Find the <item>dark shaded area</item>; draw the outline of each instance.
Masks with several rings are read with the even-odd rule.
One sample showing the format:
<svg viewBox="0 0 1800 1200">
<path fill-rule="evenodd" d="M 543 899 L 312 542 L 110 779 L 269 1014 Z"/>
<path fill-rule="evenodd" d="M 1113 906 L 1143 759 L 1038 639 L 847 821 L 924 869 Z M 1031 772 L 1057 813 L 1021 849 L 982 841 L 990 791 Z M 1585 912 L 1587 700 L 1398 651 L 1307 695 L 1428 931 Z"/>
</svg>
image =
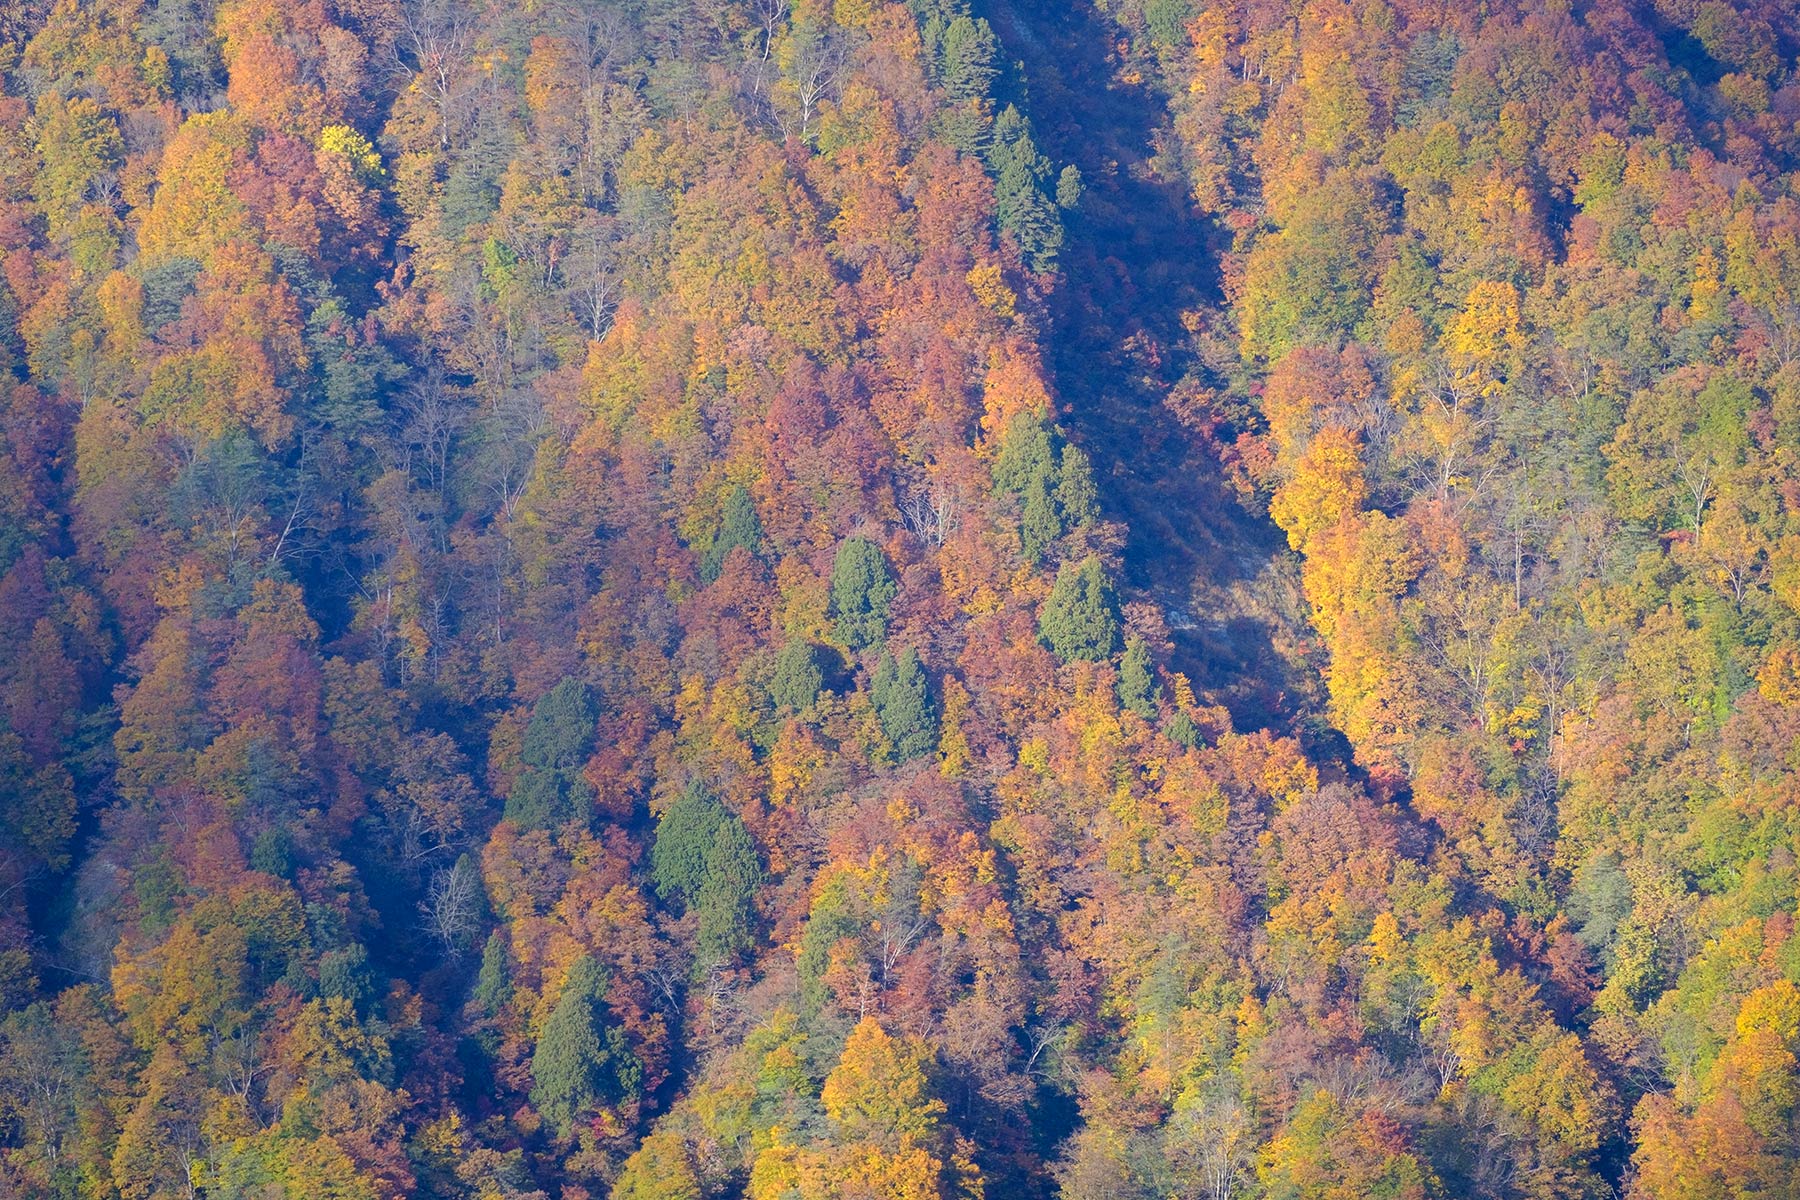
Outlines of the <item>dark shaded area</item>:
<svg viewBox="0 0 1800 1200">
<path fill-rule="evenodd" d="M 1105 513 L 1127 526 L 1123 599 L 1152 599 L 1167 611 L 1175 651 L 1173 661 L 1207 697 L 1227 706 L 1237 727 L 1289 729 L 1316 708 L 1316 674 L 1298 671 L 1277 646 L 1298 646 L 1306 639 L 1296 571 L 1278 529 L 1243 508 L 1210 452 L 1163 401 L 1197 364 L 1183 314 L 1219 304 L 1218 258 L 1226 236 L 1191 204 L 1184 181 L 1162 177 L 1155 163 L 1159 133 L 1168 122 L 1164 98 L 1150 88 L 1118 80 L 1109 53 L 1117 33 L 1088 5 L 1043 5 L 990 0 L 978 5 L 1029 82 L 1028 105 L 1041 149 L 1055 165 L 1076 164 L 1086 187 L 1079 209 L 1066 217 L 1068 237 L 1059 262 L 1065 276 L 1051 300 L 1052 327 L 1043 339 L 1069 435 L 1092 456 Z"/>
</svg>

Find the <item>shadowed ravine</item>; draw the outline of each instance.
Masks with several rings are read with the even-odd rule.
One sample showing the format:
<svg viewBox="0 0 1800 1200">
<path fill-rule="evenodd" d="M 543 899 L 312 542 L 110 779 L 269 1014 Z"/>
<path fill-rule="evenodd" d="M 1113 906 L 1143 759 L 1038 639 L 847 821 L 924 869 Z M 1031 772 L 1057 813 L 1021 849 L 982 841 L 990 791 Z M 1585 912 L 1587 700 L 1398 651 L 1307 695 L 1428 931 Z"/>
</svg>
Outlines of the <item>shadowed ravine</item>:
<svg viewBox="0 0 1800 1200">
<path fill-rule="evenodd" d="M 1208 697 L 1227 706 L 1239 728 L 1291 729 L 1314 708 L 1317 674 L 1295 663 L 1307 636 L 1294 566 L 1278 529 L 1242 508 L 1210 452 L 1163 401 L 1194 364 L 1193 344 L 1182 314 L 1216 304 L 1219 294 L 1215 230 L 1190 203 L 1183 182 L 1161 177 L 1154 162 L 1158 132 L 1168 121 L 1162 98 L 1148 87 L 1120 81 L 1108 53 L 1116 33 L 1086 5 L 1041 5 L 992 0 L 979 7 L 995 27 L 1007 58 L 1021 63 L 1039 146 L 1057 167 L 1074 162 L 1087 185 L 1079 210 L 1067 218 L 1067 241 L 1060 260 L 1065 276 L 1051 302 L 1052 328 L 1045 337 L 1065 428 L 1094 459 L 1105 511 L 1127 529 L 1123 599 L 1156 601 L 1167 615 L 1176 666 Z"/>
</svg>

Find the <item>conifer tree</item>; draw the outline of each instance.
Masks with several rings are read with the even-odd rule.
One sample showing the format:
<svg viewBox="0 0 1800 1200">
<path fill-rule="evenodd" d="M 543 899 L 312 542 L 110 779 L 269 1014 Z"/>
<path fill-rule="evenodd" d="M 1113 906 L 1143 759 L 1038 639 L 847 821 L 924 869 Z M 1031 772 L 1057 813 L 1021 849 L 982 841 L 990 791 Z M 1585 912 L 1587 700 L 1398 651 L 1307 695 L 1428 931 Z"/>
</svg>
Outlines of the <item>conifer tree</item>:
<svg viewBox="0 0 1800 1200">
<path fill-rule="evenodd" d="M 1078 209 L 1084 190 L 1084 185 L 1080 171 L 1073 163 L 1062 168 L 1057 180 L 1055 196 L 1058 207 L 1068 211 Z"/>
<path fill-rule="evenodd" d="M 720 825 L 728 814 L 698 780 L 690 782 L 659 819 L 651 852 L 651 877 L 658 894 L 667 902 L 683 903 L 698 890 L 703 879 L 707 849 L 716 837 Z"/>
<path fill-rule="evenodd" d="M 1122 659 L 1117 687 L 1121 706 L 1149 720 L 1155 716 L 1158 693 L 1151 670 L 1151 663 L 1147 645 L 1141 637 L 1133 636 L 1127 639 L 1125 652 Z"/>
<path fill-rule="evenodd" d="M 734 961 L 753 946 L 753 903 L 763 875 L 755 844 L 740 818 L 726 809 L 696 781 L 689 785 L 660 819 L 651 853 L 652 882 L 665 901 L 693 911 L 697 918 L 695 971 L 701 973 L 717 963 Z"/>
<path fill-rule="evenodd" d="M 885 637 L 890 604 L 899 590 L 889 574 L 882 551 L 871 540 L 859 536 L 846 539 L 839 548 L 831 581 L 830 607 L 839 640 L 852 650 L 862 650 L 878 643 Z"/>
<path fill-rule="evenodd" d="M 905 762 L 932 752 L 937 746 L 936 725 L 925 674 L 916 651 L 908 646 L 897 658 L 884 653 L 873 674 L 870 697 L 883 731 L 899 761 Z"/>
<path fill-rule="evenodd" d="M 1077 446 L 1065 445 L 1061 454 L 1059 480 L 1056 489 L 1056 499 L 1065 531 L 1074 531 L 1090 526 L 1099 519 L 1098 493 L 1089 456 Z"/>
<path fill-rule="evenodd" d="M 319 961 L 319 989 L 321 996 L 343 998 L 360 1010 L 365 1009 L 375 990 L 369 974 L 367 949 L 358 942 L 351 945 L 322 954 Z"/>
<path fill-rule="evenodd" d="M 1111 587 L 1098 557 L 1091 555 L 1079 564 L 1065 563 L 1040 613 L 1040 635 L 1047 646 L 1065 663 L 1081 660 L 1096 661 L 1109 658 L 1117 649 L 1118 623 Z"/>
<path fill-rule="evenodd" d="M 711 545 L 703 557 L 701 565 L 702 576 L 708 583 L 717 579 L 725 558 L 733 549 L 744 548 L 753 554 L 757 552 L 762 540 L 761 525 L 748 490 L 741 484 L 733 487 L 726 497 L 721 524 Z"/>
<path fill-rule="evenodd" d="M 992 467 L 993 484 L 996 492 L 1022 494 L 1033 479 L 1044 479 L 1048 487 L 1055 488 L 1056 459 L 1050 432 L 1041 416 L 1036 413 L 1024 412 L 1014 417 L 1005 430 Z"/>
<path fill-rule="evenodd" d="M 705 851 L 699 884 L 689 902 L 697 917 L 695 970 L 702 973 L 716 963 L 733 963 L 754 947 L 752 921 L 754 896 L 762 880 L 762 866 L 750 834 L 736 814 L 724 813 Z"/>
<path fill-rule="evenodd" d="M 606 972 L 592 957 L 585 954 L 572 963 L 560 997 L 537 1042 L 530 1065 L 534 1082 L 530 1098 L 560 1136 L 568 1136 L 575 1123 L 603 1104 L 634 1098 L 641 1083 L 641 1067 L 632 1055 L 620 1030 L 603 1022 L 602 1009 L 609 983 Z"/>
<path fill-rule="evenodd" d="M 1167 736 L 1178 745 L 1191 749 L 1197 746 L 1199 739 L 1199 732 L 1191 717 L 1184 711 L 1180 711 L 1169 721 L 1165 729 Z"/>
<path fill-rule="evenodd" d="M 1000 227 L 1016 241 L 1034 271 L 1051 270 L 1065 238 L 1060 215 L 1042 187 L 1050 172 L 1050 163 L 1038 152 L 1025 119 L 1011 104 L 996 117 L 988 158 L 995 177 L 996 214 Z"/>
<path fill-rule="evenodd" d="M 796 639 L 789 642 L 777 656 L 769 687 L 770 697 L 778 708 L 794 712 L 804 711 L 816 702 L 823 684 L 823 674 L 818 664 L 815 648 L 806 640 Z"/>
<path fill-rule="evenodd" d="M 594 746 L 599 712 L 589 688 L 573 676 L 560 682 L 538 701 L 519 754 L 524 767 L 505 806 L 505 817 L 523 828 L 550 828 L 585 816 L 595 794 L 580 772 Z"/>
<path fill-rule="evenodd" d="M 1028 563 L 1035 565 L 1064 532 L 1047 485 L 1047 474 L 1037 474 L 1026 485 L 1020 528 L 1023 554 Z"/>
<path fill-rule="evenodd" d="M 961 15 L 952 20 L 944 30 L 940 45 L 939 80 L 946 93 L 956 102 L 985 98 L 997 73 L 994 63 L 999 45 L 987 20 Z"/>
<path fill-rule="evenodd" d="M 507 955 L 506 935 L 502 929 L 495 929 L 485 943 L 474 991 L 474 998 L 488 1016 L 496 1016 L 512 997 L 512 985 Z"/>
</svg>

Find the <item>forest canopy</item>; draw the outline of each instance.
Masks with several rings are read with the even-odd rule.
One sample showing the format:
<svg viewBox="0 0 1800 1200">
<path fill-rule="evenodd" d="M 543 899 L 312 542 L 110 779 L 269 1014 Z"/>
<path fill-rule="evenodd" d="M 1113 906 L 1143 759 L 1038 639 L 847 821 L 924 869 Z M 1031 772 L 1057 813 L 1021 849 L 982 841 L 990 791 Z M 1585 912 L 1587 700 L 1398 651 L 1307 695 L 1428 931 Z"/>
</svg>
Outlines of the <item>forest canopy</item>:
<svg viewBox="0 0 1800 1200">
<path fill-rule="evenodd" d="M 0 1194 L 73 1200 L 1151 1200 L 1712 1199 L 1794 1195 L 1800 1150 L 1800 7 L 1790 0 L 903 0 L 16 0 L 0 5 Z"/>
</svg>

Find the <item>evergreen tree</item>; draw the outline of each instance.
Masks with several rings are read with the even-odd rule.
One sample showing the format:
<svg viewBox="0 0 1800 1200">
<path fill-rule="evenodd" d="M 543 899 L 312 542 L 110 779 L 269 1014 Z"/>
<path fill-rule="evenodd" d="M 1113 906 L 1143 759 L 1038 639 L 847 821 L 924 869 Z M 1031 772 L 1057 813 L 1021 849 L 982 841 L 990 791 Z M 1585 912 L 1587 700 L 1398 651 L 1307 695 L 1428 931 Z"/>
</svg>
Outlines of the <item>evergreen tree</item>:
<svg viewBox="0 0 1800 1200">
<path fill-rule="evenodd" d="M 1024 117 L 1010 104 L 995 120 L 988 158 L 995 180 L 996 217 L 1001 229 L 1019 245 L 1033 271 L 1052 270 L 1065 234 L 1056 208 L 1042 188 L 1050 172 L 1050 163 L 1038 152 Z"/>
<path fill-rule="evenodd" d="M 474 991 L 474 998 L 488 1016 L 493 1017 L 510 1001 L 513 991 L 507 952 L 507 939 L 502 929 L 495 929 L 485 943 Z"/>
<path fill-rule="evenodd" d="M 1128 638 L 1121 664 L 1117 688 L 1121 706 L 1149 720 L 1154 718 L 1160 690 L 1154 684 L 1148 647 L 1142 638 L 1134 636 Z"/>
<path fill-rule="evenodd" d="M 732 963 L 755 948 L 752 921 L 754 897 L 762 881 L 762 866 L 751 836 L 736 814 L 725 813 L 705 851 L 699 886 L 692 895 L 691 906 L 697 916 L 695 971 L 703 972 L 716 963 Z"/>
<path fill-rule="evenodd" d="M 1051 489 L 1055 487 L 1056 458 L 1050 432 L 1042 418 L 1036 413 L 1026 412 L 1015 416 L 1007 427 L 992 468 L 994 488 L 999 493 L 1023 494 L 1032 479 L 1042 478 Z"/>
<path fill-rule="evenodd" d="M 753 840 L 740 819 L 726 809 L 697 783 L 691 783 L 660 818 L 651 852 L 652 882 L 665 901 L 693 910 L 697 918 L 695 971 L 704 971 L 716 963 L 733 961 L 753 947 L 752 917 L 754 897 L 762 881 L 762 866 Z"/>
<path fill-rule="evenodd" d="M 896 658 L 884 652 L 873 674 L 870 697 L 882 729 L 898 760 L 904 762 L 932 753 L 937 745 L 937 731 L 925 674 L 916 651 L 909 647 Z"/>
<path fill-rule="evenodd" d="M 777 656 L 769 687 L 770 697 L 777 707 L 792 712 L 801 712 L 811 707 L 817 699 L 823 686 L 823 673 L 818 664 L 815 647 L 807 641 L 796 639 L 790 641 Z"/>
<path fill-rule="evenodd" d="M 538 701 L 522 743 L 521 758 L 528 766 L 549 770 L 578 769 L 585 761 L 594 746 L 599 711 L 588 686 L 573 676 L 562 680 Z"/>
<path fill-rule="evenodd" d="M 1178 711 L 1165 728 L 1166 735 L 1177 744 L 1190 749 L 1196 748 L 1199 741 L 1199 732 L 1191 717 L 1184 711 Z"/>
<path fill-rule="evenodd" d="M 285 826 L 273 825 L 261 832 L 253 843 L 250 859 L 252 869 L 280 878 L 289 878 L 294 866 L 294 848 L 292 836 Z"/>
<path fill-rule="evenodd" d="M 1063 529 L 1047 484 L 1047 474 L 1032 476 L 1026 487 L 1021 522 L 1021 540 L 1024 557 L 1028 563 L 1035 565 L 1062 534 Z"/>
<path fill-rule="evenodd" d="M 934 138 L 964 154 L 976 157 L 984 156 L 989 145 L 992 120 L 991 104 L 984 100 L 972 100 L 941 107 L 933 120 L 932 129 Z"/>
<path fill-rule="evenodd" d="M 1098 557 L 1091 555 L 1079 564 L 1065 563 L 1040 613 L 1040 634 L 1045 644 L 1065 663 L 1081 660 L 1097 661 L 1107 659 L 1117 650 L 1118 622 L 1111 587 Z"/>
<path fill-rule="evenodd" d="M 899 590 L 888 572 L 882 551 L 871 541 L 862 537 L 850 537 L 841 544 L 836 558 L 831 583 L 830 607 L 839 640 L 852 650 L 861 650 L 878 643 L 885 637 L 890 604 Z"/>
<path fill-rule="evenodd" d="M 1061 452 L 1060 479 L 1056 488 L 1056 498 L 1065 531 L 1073 531 L 1088 527 L 1099 519 L 1098 493 L 1089 456 L 1077 446 L 1065 445 Z"/>
<path fill-rule="evenodd" d="M 954 101 L 978 100 L 987 96 L 997 72 L 994 63 L 998 48 L 997 40 L 987 20 L 961 15 L 952 20 L 944 30 L 940 43 L 939 80 L 945 92 Z"/>
<path fill-rule="evenodd" d="M 666 902 L 683 903 L 698 890 L 703 879 L 706 853 L 728 813 L 698 781 L 690 781 L 679 796 L 664 812 L 658 822 L 651 852 L 651 878 L 658 893 Z"/>
<path fill-rule="evenodd" d="M 342 334 L 333 332 L 348 318 L 340 301 L 333 299 L 319 305 L 308 322 L 307 342 L 318 384 L 314 412 L 319 421 L 345 434 L 356 435 L 374 427 L 382 416 L 381 400 L 392 386 L 406 376 L 406 368 L 386 348 L 376 342 L 360 341 L 347 344 Z"/>
<path fill-rule="evenodd" d="M 702 577 L 709 583 L 718 578 L 724 560 L 731 550 L 742 547 L 754 554 L 758 552 L 762 538 L 760 522 L 748 490 L 741 484 L 733 487 L 726 497 L 721 525 L 701 562 Z"/>
<path fill-rule="evenodd" d="M 592 958 L 584 954 L 571 965 L 563 990 L 533 1052 L 531 1067 L 534 1084 L 530 1093 L 531 1100 L 560 1136 L 567 1137 L 575 1123 L 600 1105 L 634 1098 L 642 1084 L 642 1070 L 618 1029 L 605 1025 L 602 1006 L 609 984 L 605 970 Z"/>
<path fill-rule="evenodd" d="M 1056 204 L 1059 208 L 1072 211 L 1078 208 L 1084 191 L 1084 185 L 1080 171 L 1075 165 L 1071 164 L 1064 167 L 1058 177 L 1055 193 Z"/>
<path fill-rule="evenodd" d="M 375 992 L 368 966 L 368 952 L 360 942 L 348 946 L 325 952 L 318 961 L 319 989 L 321 996 L 344 998 L 360 1010 L 364 1010 Z"/>
<path fill-rule="evenodd" d="M 592 751 L 596 740 L 599 711 L 589 687 L 573 677 L 562 680 L 539 700 L 523 740 L 520 756 L 523 768 L 506 803 L 504 817 L 523 828 L 549 828 L 586 816 L 595 794 L 580 772 Z"/>
</svg>

